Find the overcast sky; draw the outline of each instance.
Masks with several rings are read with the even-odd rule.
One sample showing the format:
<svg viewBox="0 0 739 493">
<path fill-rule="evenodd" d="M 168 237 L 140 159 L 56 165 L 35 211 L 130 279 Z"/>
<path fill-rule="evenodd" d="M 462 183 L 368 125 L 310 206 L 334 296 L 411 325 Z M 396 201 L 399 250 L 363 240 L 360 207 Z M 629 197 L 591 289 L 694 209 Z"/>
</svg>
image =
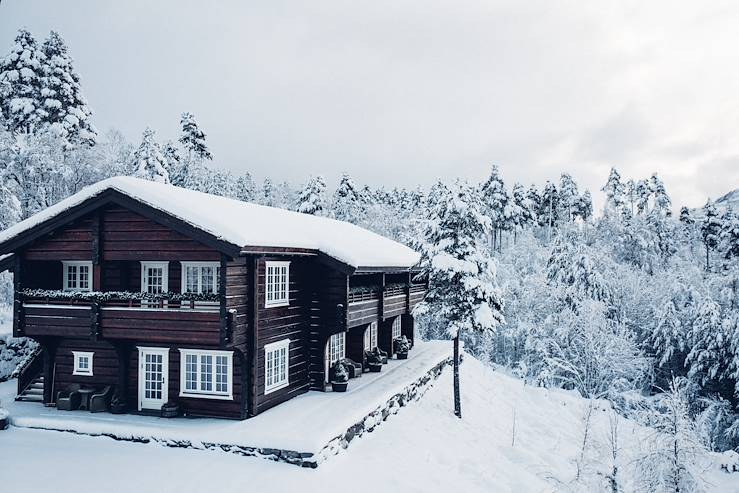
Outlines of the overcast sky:
<svg viewBox="0 0 739 493">
<path fill-rule="evenodd" d="M 310 174 L 322 173 L 333 186 L 345 170 L 362 183 L 411 186 L 459 176 L 472 180 L 484 179 L 492 162 L 499 163 L 506 180 L 541 184 L 567 170 L 594 193 L 602 186 L 613 164 L 627 177 L 640 178 L 656 171 L 663 177 L 676 205 L 699 206 L 739 185 L 739 2 L 611 1 L 446 1 L 414 0 L 259 2 L 2 0 L 0 7 L 0 52 L 7 52 L 18 28 L 24 25 L 40 39 L 57 29 L 69 43 L 99 130 L 117 127 L 136 143 L 147 124 L 157 130 L 160 140 L 177 137 L 180 112 L 192 111 L 207 134 L 216 165 L 299 184 Z"/>
</svg>

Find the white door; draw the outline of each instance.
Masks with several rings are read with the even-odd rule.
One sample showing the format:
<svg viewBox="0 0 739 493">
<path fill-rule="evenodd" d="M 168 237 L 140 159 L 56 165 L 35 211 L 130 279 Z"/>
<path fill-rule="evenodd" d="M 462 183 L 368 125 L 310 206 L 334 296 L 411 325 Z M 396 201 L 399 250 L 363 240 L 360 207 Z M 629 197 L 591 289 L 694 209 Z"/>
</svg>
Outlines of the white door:
<svg viewBox="0 0 739 493">
<path fill-rule="evenodd" d="M 138 410 L 147 409 L 159 410 L 163 404 L 167 402 L 168 398 L 168 348 L 147 348 L 139 347 L 139 367 L 138 378 L 139 386 Z"/>
</svg>

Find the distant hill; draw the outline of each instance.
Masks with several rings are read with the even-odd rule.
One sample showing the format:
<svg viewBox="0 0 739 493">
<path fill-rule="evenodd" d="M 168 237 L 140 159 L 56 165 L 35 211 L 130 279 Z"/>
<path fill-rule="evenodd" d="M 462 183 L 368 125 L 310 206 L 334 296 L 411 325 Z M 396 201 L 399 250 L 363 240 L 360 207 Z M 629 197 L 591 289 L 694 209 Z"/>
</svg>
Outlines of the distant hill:
<svg viewBox="0 0 739 493">
<path fill-rule="evenodd" d="M 739 209 L 739 188 L 730 192 L 719 198 L 715 202 L 717 206 L 725 207 L 729 207 Z"/>
</svg>

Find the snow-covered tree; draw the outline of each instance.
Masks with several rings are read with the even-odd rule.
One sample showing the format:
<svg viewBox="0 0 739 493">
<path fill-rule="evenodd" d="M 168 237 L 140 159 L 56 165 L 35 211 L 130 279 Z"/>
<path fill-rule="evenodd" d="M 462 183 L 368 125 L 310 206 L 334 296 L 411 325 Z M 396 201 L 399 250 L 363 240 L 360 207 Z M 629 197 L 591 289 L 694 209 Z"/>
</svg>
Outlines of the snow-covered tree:
<svg viewBox="0 0 739 493">
<path fill-rule="evenodd" d="M 689 382 L 682 378 L 673 378 L 668 391 L 660 395 L 656 408 L 645 413 L 644 420 L 656 431 L 642 444 L 645 448 L 644 453 L 637 462 L 640 487 L 643 491 L 685 493 L 700 491 L 702 484 L 698 459 L 703 455 L 705 448 L 690 414 Z"/>
<path fill-rule="evenodd" d="M 503 321 L 503 302 L 500 289 L 497 284 L 495 265 L 480 240 L 488 234 L 491 228 L 490 220 L 482 211 L 483 206 L 479 195 L 471 188 L 466 185 L 457 184 L 449 193 L 445 200 L 438 201 L 437 206 L 432 212 L 425 231 L 421 265 L 424 275 L 428 276 L 429 290 L 424 302 L 417 309 L 421 312 L 429 312 L 446 323 L 448 336 L 454 339 L 455 359 L 455 414 L 461 418 L 461 406 L 459 394 L 458 347 L 460 333 L 493 331 Z"/>
<path fill-rule="evenodd" d="M 234 194 L 237 199 L 247 202 L 255 202 L 257 198 L 256 186 L 250 173 L 248 171 L 237 177 L 236 180 Z"/>
<path fill-rule="evenodd" d="M 42 47 L 45 58 L 43 67 L 41 95 L 45 112 L 42 122 L 50 125 L 62 137 L 71 143 L 81 143 L 91 145 L 95 143 L 97 138 L 97 132 L 91 121 L 92 111 L 83 95 L 79 76 L 74 69 L 72 60 L 65 42 L 57 32 L 52 31 Z"/>
<path fill-rule="evenodd" d="M 179 140 L 183 146 L 191 161 L 200 160 L 198 161 L 212 160 L 212 155 L 206 143 L 206 135 L 200 128 L 197 123 L 193 114 L 185 111 L 181 116 L 180 125 L 181 123 L 181 136 Z"/>
<path fill-rule="evenodd" d="M 353 179 L 348 174 L 343 173 L 338 186 L 334 194 L 332 208 L 333 213 L 336 219 L 353 223 L 358 224 L 362 218 L 362 209 L 361 198 Z"/>
<path fill-rule="evenodd" d="M 551 229 L 554 227 L 557 220 L 557 212 L 559 208 L 559 195 L 555 185 L 549 181 L 547 181 L 544 187 L 541 195 L 540 206 L 538 214 L 539 218 L 539 225 L 548 227 L 548 233 L 551 237 Z"/>
<path fill-rule="evenodd" d="M 326 202 L 326 184 L 322 176 L 318 175 L 309 179 L 300 193 L 298 198 L 297 211 L 307 214 L 316 215 L 323 215 Z"/>
<path fill-rule="evenodd" d="M 570 307 L 575 308 L 586 298 L 607 303 L 611 301 L 613 294 L 606 277 L 602 271 L 603 263 L 593 259 L 586 246 L 573 240 L 577 236 L 573 233 L 568 235 L 559 235 L 555 241 L 547 264 L 546 273 L 547 278 L 550 283 L 563 289 L 564 299 Z"/>
<path fill-rule="evenodd" d="M 260 204 L 272 207 L 276 206 L 275 205 L 275 188 L 274 184 L 270 178 L 265 178 L 261 190 L 259 201 Z"/>
<path fill-rule="evenodd" d="M 171 184 L 179 186 L 184 186 L 184 181 L 180 183 L 180 180 L 174 177 L 177 177 L 181 167 L 181 158 L 178 150 L 175 144 L 171 141 L 167 141 L 161 149 L 162 156 L 164 157 L 164 166 L 170 179 Z"/>
<path fill-rule="evenodd" d="M 47 116 L 42 95 L 44 68 L 46 62 L 45 55 L 30 32 L 24 29 L 19 29 L 15 42 L 9 54 L 0 61 L 0 87 L 4 87 L 0 101 L 0 115 L 7 130 L 14 134 L 31 132 L 43 122 Z"/>
<path fill-rule="evenodd" d="M 562 173 L 560 180 L 558 203 L 561 212 L 557 215 L 565 221 L 570 222 L 574 220 L 579 200 L 579 194 L 577 185 L 571 175 L 567 173 Z"/>
<path fill-rule="evenodd" d="M 527 191 L 527 197 L 531 213 L 532 213 L 533 219 L 537 224 L 542 225 L 541 218 L 540 220 L 539 214 L 542 208 L 541 201 L 541 197 L 535 185 L 532 183 Z"/>
<path fill-rule="evenodd" d="M 661 214 L 665 216 L 670 216 L 672 213 L 671 209 L 672 202 L 666 191 L 664 184 L 655 172 L 650 178 L 649 187 L 653 200 L 653 209 Z"/>
<path fill-rule="evenodd" d="M 701 237 L 705 250 L 705 264 L 706 270 L 710 270 L 710 252 L 716 249 L 719 244 L 722 227 L 717 210 L 713 202 L 708 200 L 703 209 L 703 218 L 701 224 Z"/>
<path fill-rule="evenodd" d="M 532 210 L 530 202 L 527 198 L 525 188 L 519 183 L 515 183 L 512 190 L 511 205 L 511 222 L 514 227 L 514 242 L 517 229 L 515 228 L 523 228 L 530 227 L 534 222 L 534 218 L 535 214 Z"/>
<path fill-rule="evenodd" d="M 683 367 L 684 354 L 686 347 L 686 335 L 673 300 L 669 299 L 662 306 L 657 313 L 657 322 L 650 337 L 651 346 L 659 366 L 665 368 L 669 371 L 674 371 Z"/>
<path fill-rule="evenodd" d="M 491 173 L 487 180 L 481 186 L 481 195 L 484 206 L 483 212 L 487 215 L 491 222 L 491 248 L 500 250 L 500 241 L 497 236 L 503 230 L 508 229 L 510 216 L 509 202 L 510 198 L 504 184 L 497 164 L 492 164 Z"/>
<path fill-rule="evenodd" d="M 726 263 L 729 264 L 739 259 L 739 215 L 730 209 L 727 209 L 723 215 L 721 221 L 722 229 L 720 235 L 720 248 Z"/>
<path fill-rule="evenodd" d="M 686 359 L 686 364 L 689 368 L 688 376 L 704 385 L 710 380 L 725 378 L 728 364 L 727 352 L 729 348 L 730 337 L 725 333 L 720 305 L 709 298 L 703 300 L 699 306 L 689 334 L 689 339 L 691 347 Z"/>
<path fill-rule="evenodd" d="M 155 139 L 155 132 L 148 127 L 143 133 L 141 142 L 134 154 L 134 176 L 145 179 L 162 183 L 169 183 L 169 175 L 166 168 L 167 164 L 158 144 Z"/>
<path fill-rule="evenodd" d="M 621 180 L 621 176 L 615 168 L 612 167 L 607 181 L 602 190 L 606 195 L 606 200 L 604 210 L 604 214 L 610 216 L 617 217 L 621 215 L 626 201 L 625 192 L 626 192 L 625 187 Z"/>
<path fill-rule="evenodd" d="M 687 225 L 691 225 L 695 222 L 691 214 L 689 209 L 685 206 L 682 206 L 680 210 L 679 216 L 679 220 L 682 224 Z"/>
</svg>

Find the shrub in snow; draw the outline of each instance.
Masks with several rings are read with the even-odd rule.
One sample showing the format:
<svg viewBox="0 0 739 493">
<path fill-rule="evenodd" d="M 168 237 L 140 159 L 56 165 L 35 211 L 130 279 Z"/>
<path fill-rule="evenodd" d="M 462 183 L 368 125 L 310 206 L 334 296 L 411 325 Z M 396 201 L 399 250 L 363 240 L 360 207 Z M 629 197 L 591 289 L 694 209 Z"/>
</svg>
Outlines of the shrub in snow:
<svg viewBox="0 0 739 493">
<path fill-rule="evenodd" d="M 340 361 L 336 361 L 332 367 L 332 375 L 331 382 L 344 383 L 349 380 L 349 374 L 346 368 L 344 363 Z"/>
<path fill-rule="evenodd" d="M 400 337 L 395 339 L 394 340 L 394 347 L 397 353 L 402 354 L 407 354 L 410 350 L 410 341 L 404 335 Z"/>
<path fill-rule="evenodd" d="M 15 370 L 25 359 L 29 357 L 38 346 L 38 343 L 28 338 L 15 338 L 9 335 L 0 336 L 0 382 L 7 380 L 12 377 Z"/>
</svg>

